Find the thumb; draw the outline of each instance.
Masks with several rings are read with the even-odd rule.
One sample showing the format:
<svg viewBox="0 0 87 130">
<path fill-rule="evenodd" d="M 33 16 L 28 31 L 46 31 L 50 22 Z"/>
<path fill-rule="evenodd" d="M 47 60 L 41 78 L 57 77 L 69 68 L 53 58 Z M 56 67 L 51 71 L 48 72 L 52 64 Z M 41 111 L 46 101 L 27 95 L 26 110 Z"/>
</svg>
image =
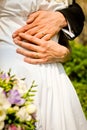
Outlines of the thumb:
<svg viewBox="0 0 87 130">
<path fill-rule="evenodd" d="M 38 16 L 39 15 L 38 12 L 33 12 L 35 13 L 30 14 L 27 21 L 25 22 L 28 24 L 33 22 Z"/>
</svg>

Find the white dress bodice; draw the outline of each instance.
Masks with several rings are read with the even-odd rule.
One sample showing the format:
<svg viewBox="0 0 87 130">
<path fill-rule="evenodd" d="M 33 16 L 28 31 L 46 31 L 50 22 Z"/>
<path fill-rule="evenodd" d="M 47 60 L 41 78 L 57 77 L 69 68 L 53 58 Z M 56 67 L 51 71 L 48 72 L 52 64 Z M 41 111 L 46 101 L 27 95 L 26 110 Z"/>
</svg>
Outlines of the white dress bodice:
<svg viewBox="0 0 87 130">
<path fill-rule="evenodd" d="M 68 5 L 62 0 L 61 2 L 57 0 L 52 0 L 49 2 L 46 0 L 0 0 L 0 63 L 0 67 L 5 70 L 6 69 L 7 71 L 9 67 L 13 68 L 13 65 L 15 69 L 19 68 L 21 69 L 19 69 L 21 73 L 25 70 L 24 75 L 27 71 L 24 69 L 22 69 L 22 65 L 23 67 L 24 68 L 36 68 L 36 71 L 39 65 L 31 65 L 24 62 L 23 61 L 23 56 L 16 53 L 16 49 L 18 46 L 14 44 L 12 37 L 13 32 L 14 32 L 21 27 L 26 24 L 26 21 L 28 17 L 31 13 L 36 11 L 39 10 L 53 10 L 53 11 L 64 8 Z M 56 35 L 53 39 L 58 42 L 58 35 Z M 3 65 L 4 63 L 4 67 Z M 33 69 L 29 69 L 31 70 Z M 33 73 L 32 71 L 31 73 Z"/>
<path fill-rule="evenodd" d="M 0 41 L 5 42 L 9 44 L 14 44 L 12 38 L 12 33 L 17 29 L 24 25 L 26 22 L 28 15 L 34 11 L 35 11 L 35 7 L 34 7 L 36 3 L 36 0 L 0 0 L 0 30 L 1 34 Z"/>
<path fill-rule="evenodd" d="M 61 2 L 57 0 L 51 0 L 51 2 L 49 2 L 45 0 L 0 0 L 0 41 L 5 42 L 9 44 L 13 44 L 14 45 L 12 37 L 13 32 L 19 28 L 26 24 L 26 21 L 30 13 L 34 12 L 38 10 L 53 10 L 53 11 L 61 9 L 66 7 L 67 6 L 65 2 Z"/>
</svg>

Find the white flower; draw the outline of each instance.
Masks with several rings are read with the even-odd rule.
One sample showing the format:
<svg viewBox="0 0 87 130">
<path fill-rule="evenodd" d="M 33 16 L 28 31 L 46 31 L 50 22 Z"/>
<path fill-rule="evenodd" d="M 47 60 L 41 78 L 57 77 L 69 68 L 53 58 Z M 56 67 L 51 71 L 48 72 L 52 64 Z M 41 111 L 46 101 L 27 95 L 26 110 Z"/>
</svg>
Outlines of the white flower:
<svg viewBox="0 0 87 130">
<path fill-rule="evenodd" d="M 14 106 L 13 108 L 16 112 L 17 110 L 18 112 L 19 108 L 18 106 Z"/>
<path fill-rule="evenodd" d="M 37 110 L 35 105 L 33 104 L 29 104 L 31 105 L 27 105 L 26 108 L 27 112 L 30 114 L 32 114 L 36 112 L 36 110 Z"/>
<path fill-rule="evenodd" d="M 26 121 L 30 121 L 32 119 L 31 115 L 27 114 L 26 119 Z"/>
<path fill-rule="evenodd" d="M 0 93 L 4 92 L 3 91 L 3 88 L 0 87 Z"/>
<path fill-rule="evenodd" d="M 2 130 L 4 127 L 4 122 L 0 122 L 0 130 Z"/>
<path fill-rule="evenodd" d="M 0 107 L 3 107 L 4 110 L 7 110 L 11 105 L 7 99 L 6 98 L 4 93 L 2 93 L 4 92 L 0 93 Z"/>
<path fill-rule="evenodd" d="M 0 122 L 5 120 L 6 116 L 6 114 L 5 110 L 1 107 L 0 108 Z"/>
<path fill-rule="evenodd" d="M 17 111 L 16 116 L 20 118 L 20 121 L 30 121 L 32 118 L 28 113 L 26 110 L 26 107 L 21 107 L 23 108 L 20 108 L 18 112 Z"/>
<path fill-rule="evenodd" d="M 25 92 L 26 94 L 27 90 L 28 90 L 24 81 L 17 78 L 17 83 L 14 87 L 14 89 L 17 89 L 21 96 L 23 96 Z"/>
</svg>

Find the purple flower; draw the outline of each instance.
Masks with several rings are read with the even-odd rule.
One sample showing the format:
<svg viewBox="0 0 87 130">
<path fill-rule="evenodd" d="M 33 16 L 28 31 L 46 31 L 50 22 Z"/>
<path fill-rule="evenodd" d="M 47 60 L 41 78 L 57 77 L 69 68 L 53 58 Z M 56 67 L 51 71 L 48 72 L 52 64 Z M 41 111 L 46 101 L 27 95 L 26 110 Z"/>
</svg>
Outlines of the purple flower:
<svg viewBox="0 0 87 130">
<path fill-rule="evenodd" d="M 9 91 L 8 96 L 9 94 L 8 99 L 11 104 L 15 104 L 19 106 L 24 104 L 25 100 L 22 98 L 21 98 L 19 93 L 18 90 L 10 90 L 10 93 Z"/>
<path fill-rule="evenodd" d="M 5 79 L 9 77 L 6 75 L 6 73 L 3 74 L 2 75 L 1 73 L 0 78 L 4 80 Z"/>
</svg>

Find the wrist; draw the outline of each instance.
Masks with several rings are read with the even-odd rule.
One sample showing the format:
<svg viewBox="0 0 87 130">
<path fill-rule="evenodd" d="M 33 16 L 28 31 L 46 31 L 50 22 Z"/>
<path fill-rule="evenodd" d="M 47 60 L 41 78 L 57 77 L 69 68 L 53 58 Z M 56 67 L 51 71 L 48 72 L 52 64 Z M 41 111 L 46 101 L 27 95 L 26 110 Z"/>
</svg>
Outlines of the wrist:
<svg viewBox="0 0 87 130">
<path fill-rule="evenodd" d="M 55 13 L 57 13 L 58 25 L 59 23 L 59 17 L 60 19 L 60 27 L 61 29 L 68 26 L 68 24 L 67 20 L 64 15 L 60 12 L 59 11 Z"/>
<path fill-rule="evenodd" d="M 59 46 L 61 53 L 60 58 L 60 62 L 63 63 L 67 61 L 70 57 L 71 52 L 69 48 L 62 46 L 64 45 L 59 45 Z"/>
</svg>

